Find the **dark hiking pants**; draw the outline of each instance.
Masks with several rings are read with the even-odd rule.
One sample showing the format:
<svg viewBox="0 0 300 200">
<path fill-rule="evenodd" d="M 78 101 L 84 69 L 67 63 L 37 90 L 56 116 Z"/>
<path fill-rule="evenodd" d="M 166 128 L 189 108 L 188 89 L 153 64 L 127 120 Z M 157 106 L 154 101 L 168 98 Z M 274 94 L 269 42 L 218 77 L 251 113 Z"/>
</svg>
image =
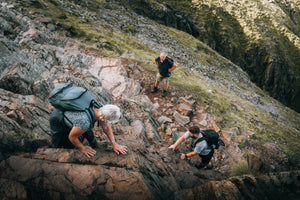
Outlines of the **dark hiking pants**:
<svg viewBox="0 0 300 200">
<path fill-rule="evenodd" d="M 207 164 L 209 163 L 212 158 L 214 154 L 214 150 L 212 149 L 210 153 L 207 155 L 200 155 L 199 153 L 199 155 L 202 159 L 202 163 L 206 165 Z"/>
</svg>

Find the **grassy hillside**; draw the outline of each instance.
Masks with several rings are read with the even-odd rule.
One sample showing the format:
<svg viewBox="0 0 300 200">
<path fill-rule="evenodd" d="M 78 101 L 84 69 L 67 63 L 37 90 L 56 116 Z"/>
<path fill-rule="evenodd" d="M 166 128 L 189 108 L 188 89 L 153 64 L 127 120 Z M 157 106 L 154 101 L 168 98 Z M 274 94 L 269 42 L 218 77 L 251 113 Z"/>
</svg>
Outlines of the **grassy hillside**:
<svg viewBox="0 0 300 200">
<path fill-rule="evenodd" d="M 166 0 L 162 1 L 152 0 L 128 0 L 119 2 L 130 10 L 144 16 L 152 19 L 159 23 L 179 29 L 192 35 L 212 48 L 222 55 L 248 72 L 253 82 L 276 99 L 299 112 L 299 107 L 300 83 L 300 79 L 298 75 L 300 71 L 300 47 L 299 28 L 300 18 L 299 1 L 294 0 L 288 1 L 270 0 L 250 1 L 246 0 L 240 1 L 230 0 L 228 1 L 216 0 L 205 1 L 201 0 L 188 0 L 178 1 Z"/>
<path fill-rule="evenodd" d="M 238 127 L 241 132 L 250 131 L 255 133 L 254 139 L 260 141 L 262 145 L 266 142 L 276 143 L 288 154 L 296 159 L 300 158 L 299 150 L 300 146 L 300 128 L 299 124 L 300 118 L 299 114 L 284 106 L 268 96 L 260 89 L 250 82 L 247 74 L 230 61 L 226 59 L 197 38 L 179 30 L 155 23 L 131 12 L 129 1 L 124 1 L 125 7 L 121 4 L 98 0 L 74 1 L 39 0 L 31 1 L 25 1 L 20 2 L 25 12 L 31 13 L 29 17 L 40 19 L 41 17 L 49 19 L 46 24 L 54 24 L 56 29 L 67 36 L 77 39 L 79 47 L 107 56 L 125 58 L 137 62 L 144 67 L 154 72 L 153 58 L 159 55 L 159 51 L 167 49 L 170 55 L 174 55 L 175 59 L 179 66 L 173 74 L 171 82 L 187 90 L 191 91 L 203 106 L 209 105 L 208 112 L 220 118 L 219 123 L 222 129 L 227 130 L 232 127 Z M 237 61 L 246 62 L 238 52 L 246 44 L 242 41 L 249 39 L 249 35 L 245 35 L 232 45 L 236 48 Z M 225 27 L 219 27 L 216 19 L 216 34 L 227 34 L 221 31 Z M 191 1 L 180 1 L 179 6 L 183 8 Z M 237 26 L 232 31 L 246 29 L 233 22 Z M 217 13 L 211 17 L 205 16 L 213 20 L 218 17 Z M 152 6 L 161 6 L 159 3 Z M 208 44 L 211 39 L 207 38 Z"/>
</svg>

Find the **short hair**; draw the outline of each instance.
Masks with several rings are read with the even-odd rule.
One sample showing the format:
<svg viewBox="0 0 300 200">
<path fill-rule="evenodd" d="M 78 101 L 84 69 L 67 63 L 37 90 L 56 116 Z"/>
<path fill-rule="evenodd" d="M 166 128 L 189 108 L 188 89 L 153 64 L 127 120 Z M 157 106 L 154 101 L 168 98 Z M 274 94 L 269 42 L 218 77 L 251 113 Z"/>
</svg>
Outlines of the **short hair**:
<svg viewBox="0 0 300 200">
<path fill-rule="evenodd" d="M 197 136 L 200 132 L 200 128 L 198 126 L 194 126 L 190 128 L 189 131 L 194 134 L 197 134 Z"/>
<path fill-rule="evenodd" d="M 117 123 L 119 120 L 121 116 L 121 112 L 119 107 L 114 105 L 108 104 L 100 108 L 99 107 L 98 113 L 100 120 L 107 121 L 105 122 L 112 123 Z"/>
</svg>

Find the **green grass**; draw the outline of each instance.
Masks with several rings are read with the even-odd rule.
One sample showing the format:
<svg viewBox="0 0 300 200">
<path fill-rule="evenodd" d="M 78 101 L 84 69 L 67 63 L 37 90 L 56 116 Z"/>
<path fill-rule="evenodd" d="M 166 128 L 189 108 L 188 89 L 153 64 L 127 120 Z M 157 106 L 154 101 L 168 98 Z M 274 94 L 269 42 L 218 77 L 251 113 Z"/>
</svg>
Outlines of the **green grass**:
<svg viewBox="0 0 300 200">
<path fill-rule="evenodd" d="M 253 168 L 252 168 L 250 163 L 246 160 L 242 160 L 238 162 L 233 165 L 230 171 L 230 176 L 240 176 L 249 174 L 256 175 L 259 173 Z"/>
<path fill-rule="evenodd" d="M 255 138 L 261 141 L 261 143 L 268 141 L 272 142 L 277 141 L 281 148 L 288 154 L 293 157 L 300 158 L 299 146 L 300 144 L 299 135 L 299 131 L 291 128 L 298 124 L 296 114 L 289 110 L 280 118 L 285 118 L 285 121 L 278 120 L 269 113 L 262 113 L 256 107 L 252 105 L 246 100 L 238 96 L 220 84 L 214 85 L 207 82 L 202 75 L 187 68 L 181 68 L 180 64 L 186 61 L 183 59 L 179 61 L 179 66 L 174 72 L 171 79 L 171 83 L 194 94 L 201 106 L 209 106 L 207 112 L 222 119 L 219 125 L 224 130 L 234 127 L 238 127 L 242 131 L 251 131 L 255 133 Z M 121 57 L 136 62 L 147 69 L 156 72 L 152 61 L 160 53 L 153 50 L 147 45 L 143 44 L 126 32 L 113 30 L 109 26 L 105 21 L 99 21 L 96 25 L 89 21 L 85 22 L 78 17 L 76 13 L 69 13 L 60 8 L 58 4 L 55 0 L 36 0 L 34 6 L 31 5 L 28 9 L 33 10 L 47 17 L 51 17 L 60 28 L 60 30 L 65 32 L 67 36 L 75 38 L 83 42 L 76 44 L 81 48 L 96 52 L 111 57 Z M 225 71 L 232 68 L 232 63 L 224 59 L 215 51 L 194 37 L 181 31 L 161 25 L 164 30 L 169 33 L 172 38 L 187 49 L 195 48 L 194 52 L 189 50 L 193 57 L 196 61 L 204 66 L 217 66 L 223 69 L 224 74 L 215 74 L 213 78 L 217 80 L 228 77 L 232 75 Z M 95 8 L 110 6 L 103 1 L 86 1 L 88 7 Z M 107 39 L 108 46 L 103 48 L 98 48 L 92 47 L 94 43 L 100 42 Z M 269 101 L 260 89 L 254 86 L 254 91 L 258 94 L 262 96 L 262 101 Z M 232 99 L 239 101 L 240 107 L 237 111 L 232 109 Z M 244 83 L 238 81 L 237 85 L 245 91 L 249 90 L 248 86 Z M 75 5 L 67 1 L 65 2 L 77 9 L 81 9 Z M 132 56 L 123 53 L 127 51 L 133 54 Z M 245 163 L 241 163 L 241 168 L 246 168 Z M 290 121 L 292 126 L 285 124 Z M 199 15 L 198 18 L 208 17 Z M 210 70 L 200 68 L 201 71 Z M 285 110 L 282 104 L 280 109 Z M 134 27 L 129 27 L 133 32 Z M 293 56 L 299 51 L 294 51 Z M 203 7 L 204 11 L 209 8 Z M 101 30 L 98 29 L 101 24 Z M 242 37 L 241 41 L 246 39 Z M 179 4 L 184 2 L 176 2 Z M 212 93 L 207 90 L 212 90 Z"/>
<path fill-rule="evenodd" d="M 225 130 L 231 127 L 238 127 L 241 131 L 241 132 L 249 130 L 255 133 L 255 139 L 259 140 L 262 144 L 266 142 L 277 142 L 283 151 L 290 155 L 295 156 L 300 159 L 299 154 L 299 135 L 297 131 L 292 128 L 287 127 L 286 121 L 279 121 L 273 118 L 270 113 L 263 113 L 257 110 L 255 107 L 245 100 L 236 96 L 232 96 L 232 94 L 224 92 L 218 88 L 215 87 L 202 80 L 198 75 L 183 69 L 177 69 L 176 74 L 173 75 L 171 79 L 172 84 L 174 84 L 191 92 L 194 93 L 199 103 L 206 101 L 201 106 L 209 105 L 210 108 L 207 111 L 221 119 L 219 126 Z M 240 110 L 236 111 L 232 109 L 230 99 L 237 99 L 241 104 Z M 207 92 L 208 88 L 213 91 L 213 93 Z M 291 120 L 292 125 L 298 122 Z M 283 105 L 281 109 L 284 109 Z"/>
<path fill-rule="evenodd" d="M 263 172 L 264 164 L 259 158 L 254 155 L 247 153 L 244 154 L 243 159 L 237 162 L 232 164 L 229 174 L 231 176 L 240 176 L 250 174 L 255 176 L 258 175 Z"/>
</svg>

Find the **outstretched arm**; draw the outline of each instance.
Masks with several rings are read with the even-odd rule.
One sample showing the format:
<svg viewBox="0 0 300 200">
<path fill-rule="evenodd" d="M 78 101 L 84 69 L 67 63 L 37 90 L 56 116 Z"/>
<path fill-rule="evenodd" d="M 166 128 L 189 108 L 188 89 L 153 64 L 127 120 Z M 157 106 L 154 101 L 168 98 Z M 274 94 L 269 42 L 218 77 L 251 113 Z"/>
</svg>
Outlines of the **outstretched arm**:
<svg viewBox="0 0 300 200">
<path fill-rule="evenodd" d="M 86 146 L 82 144 L 78 138 L 84 133 L 84 131 L 75 126 L 71 129 L 69 136 L 68 137 L 71 143 L 76 147 L 84 154 L 89 158 L 94 156 L 96 153 L 96 151 L 89 146 Z"/>
<path fill-rule="evenodd" d="M 194 152 L 191 152 L 187 154 L 181 154 L 180 158 L 183 159 L 192 157 L 196 155 L 197 155 L 197 153 L 193 151 Z"/>
<path fill-rule="evenodd" d="M 173 145 L 169 146 L 170 149 L 175 150 L 176 147 L 186 139 L 186 136 L 184 135 L 182 135 Z"/>
<path fill-rule="evenodd" d="M 111 142 L 112 142 L 113 149 L 118 155 L 119 153 L 126 154 L 127 152 L 127 147 L 122 145 L 117 144 L 115 141 L 115 140 L 111 126 L 108 122 L 102 121 L 100 121 L 100 124 L 103 130 L 108 137 Z"/>
</svg>

